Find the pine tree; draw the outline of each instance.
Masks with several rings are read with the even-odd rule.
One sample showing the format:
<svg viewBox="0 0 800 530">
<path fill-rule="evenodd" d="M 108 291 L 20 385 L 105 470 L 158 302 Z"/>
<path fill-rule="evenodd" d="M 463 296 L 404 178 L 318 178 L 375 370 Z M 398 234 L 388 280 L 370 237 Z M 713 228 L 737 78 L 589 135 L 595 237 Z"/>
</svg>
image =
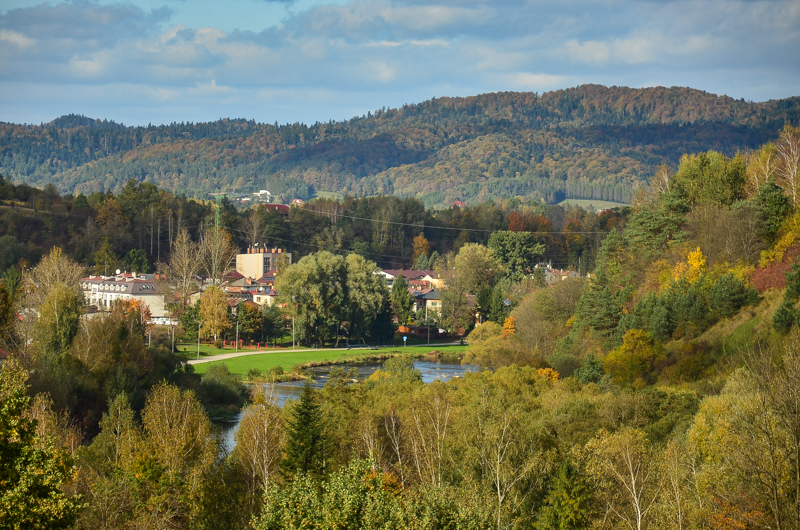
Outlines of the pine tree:
<svg viewBox="0 0 800 530">
<path fill-rule="evenodd" d="M 574 372 L 575 379 L 584 384 L 593 383 L 598 383 L 602 378 L 604 374 L 602 360 L 597 358 L 593 353 L 589 353 L 582 361 L 580 367 Z"/>
<path fill-rule="evenodd" d="M 800 295 L 800 262 L 795 262 L 792 266 L 791 270 L 787 272 L 786 276 L 787 280 L 787 287 L 783 302 L 776 312 L 773 318 L 773 323 L 776 329 L 782 332 L 787 332 L 797 321 L 797 312 L 795 305 Z"/>
<path fill-rule="evenodd" d="M 773 241 L 779 229 L 787 215 L 791 212 L 791 204 L 788 198 L 784 194 L 783 189 L 776 185 L 774 181 L 771 180 L 762 186 L 761 186 L 755 199 L 761 220 L 762 232 L 769 241 Z"/>
<path fill-rule="evenodd" d="M 710 307 L 722 318 L 726 318 L 732 316 L 737 313 L 746 302 L 748 296 L 748 292 L 744 284 L 734 275 L 729 273 L 719 277 L 712 287 L 708 295 Z"/>
<path fill-rule="evenodd" d="M 323 414 L 316 391 L 312 388 L 310 383 L 306 382 L 298 402 L 290 412 L 290 417 L 287 423 L 287 440 L 284 459 L 281 463 L 281 467 L 284 473 L 291 474 L 300 473 L 319 476 L 324 474 L 328 449 L 328 438 L 325 432 Z"/>
</svg>

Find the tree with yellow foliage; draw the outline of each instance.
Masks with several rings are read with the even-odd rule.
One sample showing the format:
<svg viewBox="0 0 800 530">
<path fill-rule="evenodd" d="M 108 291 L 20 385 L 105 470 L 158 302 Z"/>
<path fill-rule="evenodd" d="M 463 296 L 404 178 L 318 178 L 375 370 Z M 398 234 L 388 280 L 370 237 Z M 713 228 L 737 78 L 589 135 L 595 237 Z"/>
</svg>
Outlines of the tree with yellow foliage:
<svg viewBox="0 0 800 530">
<path fill-rule="evenodd" d="M 201 336 L 205 338 L 212 337 L 217 340 L 222 333 L 231 327 L 228 311 L 227 297 L 223 291 L 217 287 L 212 285 L 205 291 L 200 300 Z"/>
<path fill-rule="evenodd" d="M 603 361 L 604 370 L 618 383 L 625 383 L 643 386 L 644 380 L 652 371 L 656 363 L 664 357 L 664 352 L 655 346 L 650 333 L 639 329 L 632 329 L 627 331 L 623 337 L 623 344 L 611 352 Z"/>
<path fill-rule="evenodd" d="M 505 319 L 503 326 L 501 337 L 503 338 L 508 338 L 516 334 L 516 325 L 514 316 L 510 316 Z"/>
<path fill-rule="evenodd" d="M 683 278 L 690 283 L 697 283 L 707 271 L 707 264 L 706 257 L 698 246 L 696 250 L 689 252 L 686 261 L 678 263 L 673 270 L 673 278 L 677 281 Z"/>
</svg>

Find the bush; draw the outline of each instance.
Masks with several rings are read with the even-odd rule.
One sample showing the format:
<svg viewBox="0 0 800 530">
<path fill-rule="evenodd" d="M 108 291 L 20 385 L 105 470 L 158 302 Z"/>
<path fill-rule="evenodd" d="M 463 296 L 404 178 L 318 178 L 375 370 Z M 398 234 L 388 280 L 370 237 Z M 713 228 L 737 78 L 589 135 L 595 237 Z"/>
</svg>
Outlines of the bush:
<svg viewBox="0 0 800 530">
<path fill-rule="evenodd" d="M 221 340 L 217 340 L 213 342 L 213 346 L 218 349 L 222 349 L 223 347 L 223 341 Z"/>
<path fill-rule="evenodd" d="M 201 401 L 207 409 L 211 408 L 222 407 L 229 411 L 233 411 L 237 410 L 245 403 L 247 396 L 247 390 L 245 386 L 237 375 L 231 373 L 225 363 L 220 363 L 209 368 L 202 378 L 200 386 L 199 396 Z"/>
</svg>

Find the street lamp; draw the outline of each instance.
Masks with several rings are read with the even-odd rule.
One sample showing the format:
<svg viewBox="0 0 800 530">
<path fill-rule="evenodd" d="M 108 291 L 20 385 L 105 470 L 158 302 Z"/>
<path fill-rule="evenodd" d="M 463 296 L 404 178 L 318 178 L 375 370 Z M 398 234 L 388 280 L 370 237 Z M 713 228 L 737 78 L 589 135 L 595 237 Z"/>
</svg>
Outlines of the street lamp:
<svg viewBox="0 0 800 530">
<path fill-rule="evenodd" d="M 292 320 L 292 348 L 295 349 L 295 324 L 296 302 L 296 296 L 292 296 L 293 307 Z"/>
<path fill-rule="evenodd" d="M 197 347 L 197 359 L 199 359 L 200 351 L 200 332 L 201 322 L 198 314 L 198 328 Z"/>
</svg>

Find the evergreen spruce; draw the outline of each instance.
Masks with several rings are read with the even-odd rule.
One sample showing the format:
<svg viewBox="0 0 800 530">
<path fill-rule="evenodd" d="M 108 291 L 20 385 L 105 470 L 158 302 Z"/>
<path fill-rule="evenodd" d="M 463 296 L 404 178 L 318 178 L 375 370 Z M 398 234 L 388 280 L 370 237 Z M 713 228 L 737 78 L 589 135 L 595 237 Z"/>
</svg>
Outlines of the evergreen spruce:
<svg viewBox="0 0 800 530">
<path fill-rule="evenodd" d="M 324 427 L 324 420 L 318 395 L 309 382 L 305 383 L 298 403 L 293 408 L 287 423 L 287 440 L 284 459 L 281 463 L 282 470 L 288 474 L 294 474 L 301 473 L 309 475 L 320 476 L 324 474 L 328 448 L 328 440 Z"/>
<path fill-rule="evenodd" d="M 491 294 L 489 320 L 500 324 L 504 322 L 508 313 L 508 309 L 503 300 L 503 294 L 501 286 L 497 285 L 492 289 Z"/>
</svg>

